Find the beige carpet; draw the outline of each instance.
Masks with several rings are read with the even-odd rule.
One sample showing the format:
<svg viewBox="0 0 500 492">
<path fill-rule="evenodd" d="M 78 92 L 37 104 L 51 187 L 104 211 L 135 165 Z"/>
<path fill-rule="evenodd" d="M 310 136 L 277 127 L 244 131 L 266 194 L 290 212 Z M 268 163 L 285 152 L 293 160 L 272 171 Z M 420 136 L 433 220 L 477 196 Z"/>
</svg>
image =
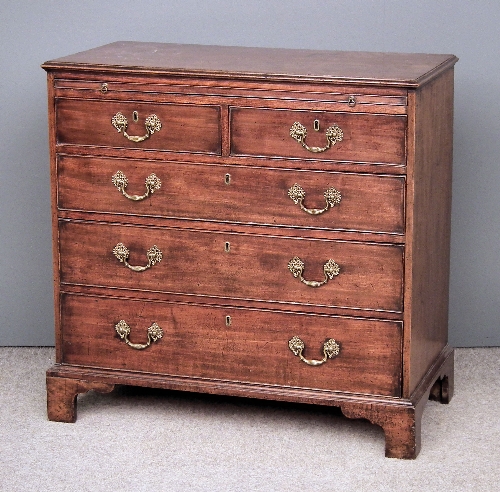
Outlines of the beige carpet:
<svg viewBox="0 0 500 492">
<path fill-rule="evenodd" d="M 123 387 L 108 395 L 89 393 L 78 397 L 78 421 L 74 424 L 48 422 L 45 411 L 45 370 L 54 362 L 52 348 L 0 348 L 0 488 L 1 492 L 34 491 L 63 492 L 209 491 L 440 491 L 500 491 L 500 349 L 457 349 L 455 357 L 455 396 L 449 406 L 429 401 L 423 416 L 421 453 L 415 462 L 384 458 L 384 437 L 381 429 L 366 422 L 346 419 L 334 409 Z"/>
</svg>

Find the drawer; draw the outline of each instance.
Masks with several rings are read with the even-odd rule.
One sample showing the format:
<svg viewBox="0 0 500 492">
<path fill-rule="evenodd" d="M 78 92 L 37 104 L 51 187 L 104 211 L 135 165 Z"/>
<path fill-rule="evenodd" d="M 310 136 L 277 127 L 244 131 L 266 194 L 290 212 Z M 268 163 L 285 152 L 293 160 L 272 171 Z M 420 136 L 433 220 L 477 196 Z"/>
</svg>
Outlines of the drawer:
<svg viewBox="0 0 500 492">
<path fill-rule="evenodd" d="M 226 298 L 244 299 L 280 303 L 294 303 L 343 308 L 401 312 L 402 306 L 403 246 L 392 245 L 263 236 L 231 233 L 222 233 L 170 228 L 152 228 L 71 221 L 60 221 L 60 254 L 61 282 L 66 283 L 91 285 Z M 143 271 L 132 271 L 112 253 L 118 244 L 123 244 L 129 252 L 128 261 L 133 268 L 149 266 L 148 249 L 154 259 L 154 246 L 162 252 L 162 259 Z M 302 283 L 297 261 L 289 262 L 297 256 L 303 261 Z M 318 288 L 303 282 L 324 282 Z M 327 277 L 324 270 L 329 267 L 332 278 Z M 335 264 L 339 267 L 340 273 L 336 275 Z M 127 255 L 122 251 L 122 260 Z"/>
<path fill-rule="evenodd" d="M 87 366 L 165 374 L 190 378 L 202 378 L 351 392 L 395 396 L 400 396 L 402 325 L 397 322 L 287 313 L 122 299 L 63 294 L 61 305 L 63 363 Z M 338 354 L 320 365 L 312 366 L 301 361 L 289 348 L 288 342 L 296 335 L 304 342 L 303 358 L 322 361 L 324 342 L 333 338 L 338 347 Z M 127 338 L 132 344 L 147 345 L 149 327 L 156 323 L 163 332 L 162 337 L 143 349 L 132 348 L 117 334 L 115 327 L 123 319 L 131 330 Z"/>
<path fill-rule="evenodd" d="M 216 106 L 208 106 L 181 104 L 137 103 L 110 101 L 59 99 L 56 103 L 57 143 L 82 145 L 150 149 L 180 152 L 194 152 L 214 154 L 221 154 L 220 108 Z M 154 131 L 147 129 L 148 118 L 155 114 L 161 124 L 151 127 Z M 120 119 L 115 120 L 116 128 L 111 121 L 119 113 L 126 119 L 126 126 L 120 126 Z M 137 142 L 125 137 L 124 132 L 131 138 L 146 139 Z"/>
<path fill-rule="evenodd" d="M 300 111 L 248 108 L 233 108 L 230 113 L 231 141 L 231 154 L 238 155 L 263 156 L 360 162 L 406 165 L 406 147 L 405 143 L 406 127 L 406 116 L 316 111 Z M 290 135 L 292 126 L 297 122 L 306 129 L 306 136 L 303 142 L 306 146 L 324 149 L 328 145 L 327 134 L 329 127 L 339 127 L 342 133 L 342 140 L 339 141 L 332 137 L 332 144 L 326 150 L 319 152 L 312 152 Z M 319 129 L 315 132 L 315 120 L 319 121 Z M 338 130 L 335 138 L 339 138 Z"/>
<path fill-rule="evenodd" d="M 343 173 L 314 172 L 181 163 L 61 156 L 58 160 L 59 187 L 58 206 L 63 209 L 118 213 L 253 224 L 400 234 L 404 234 L 404 201 L 405 179 L 399 176 L 360 175 Z M 139 201 L 123 196 L 119 181 L 114 187 L 112 179 L 119 170 L 127 180 L 125 194 L 147 196 Z M 303 209 L 290 198 L 289 191 L 295 185 L 299 185 L 305 196 L 302 200 Z M 151 194 L 145 182 L 152 173 L 160 180 L 160 187 Z M 333 199 L 328 206 L 324 194 L 333 188 L 340 194 L 340 203 Z M 314 214 L 314 210 L 325 210 L 319 214 Z"/>
</svg>

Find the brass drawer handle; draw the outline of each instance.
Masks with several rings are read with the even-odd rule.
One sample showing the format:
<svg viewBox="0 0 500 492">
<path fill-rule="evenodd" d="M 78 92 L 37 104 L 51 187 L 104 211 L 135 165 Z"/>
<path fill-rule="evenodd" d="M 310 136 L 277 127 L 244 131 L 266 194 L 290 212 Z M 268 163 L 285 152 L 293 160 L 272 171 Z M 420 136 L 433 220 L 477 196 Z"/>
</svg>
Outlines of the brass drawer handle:
<svg viewBox="0 0 500 492">
<path fill-rule="evenodd" d="M 333 125 L 326 129 L 326 133 L 327 145 L 324 147 L 311 147 L 306 144 L 305 140 L 307 135 L 307 131 L 306 127 L 299 122 L 295 122 L 290 129 L 290 136 L 296 140 L 307 150 L 314 153 L 318 153 L 323 152 L 327 150 L 338 142 L 342 141 L 343 137 L 343 131 L 337 125 Z"/>
<path fill-rule="evenodd" d="M 112 182 L 121 193 L 127 198 L 134 201 L 139 201 L 144 199 L 153 193 L 161 187 L 161 180 L 153 173 L 148 176 L 145 181 L 146 193 L 142 195 L 129 195 L 125 190 L 128 185 L 128 179 L 122 171 L 117 171 L 112 177 Z"/>
<path fill-rule="evenodd" d="M 160 120 L 155 113 L 147 117 L 145 121 L 146 133 L 144 136 L 131 136 L 127 134 L 126 130 L 128 126 L 128 120 L 120 111 L 112 117 L 111 121 L 112 125 L 116 128 L 118 132 L 123 134 L 128 140 L 135 142 L 141 142 L 145 140 L 149 137 L 156 132 L 160 131 L 162 124 Z M 134 111 L 134 120 L 137 113 Z"/>
<path fill-rule="evenodd" d="M 288 191 L 289 196 L 295 204 L 299 204 L 301 209 L 306 212 L 312 215 L 317 215 L 326 212 L 329 208 L 334 206 L 340 203 L 342 197 L 340 192 L 333 187 L 329 188 L 324 192 L 324 196 L 326 201 L 326 206 L 322 209 L 308 209 L 303 205 L 303 201 L 305 197 L 305 191 L 299 184 L 295 183 Z"/>
<path fill-rule="evenodd" d="M 113 253 L 118 260 L 126 265 L 130 269 L 137 272 L 141 272 L 149 268 L 162 260 L 162 253 L 160 249 L 154 244 L 146 253 L 148 260 L 148 264 L 145 266 L 134 266 L 129 264 L 128 260 L 130 253 L 129 251 L 123 243 L 119 243 L 113 248 Z"/>
<path fill-rule="evenodd" d="M 146 344 L 138 344 L 130 342 L 128 337 L 131 331 L 130 327 L 124 320 L 120 320 L 115 326 L 116 331 L 122 340 L 124 340 L 126 344 L 135 349 L 140 350 L 147 348 L 153 342 L 155 342 L 163 336 L 163 332 L 157 323 L 153 323 L 148 329 L 147 332 L 148 340 Z"/>
<path fill-rule="evenodd" d="M 329 259 L 324 265 L 324 270 L 325 278 L 322 282 L 314 281 L 309 281 L 304 279 L 302 275 L 304 268 L 304 262 L 297 256 L 288 262 L 288 268 L 295 278 L 299 277 L 301 281 L 306 285 L 312 287 L 319 287 L 327 283 L 329 279 L 331 279 L 335 276 L 339 275 L 340 271 L 340 267 L 333 259 Z"/>
<path fill-rule="evenodd" d="M 305 347 L 304 343 L 298 336 L 294 336 L 288 343 L 290 350 L 297 356 L 305 363 L 312 366 L 317 366 L 325 363 L 328 359 L 338 355 L 340 351 L 340 347 L 338 343 L 332 338 L 326 341 L 323 346 L 323 352 L 324 356 L 322 360 L 310 360 L 305 358 L 302 354 Z"/>
</svg>

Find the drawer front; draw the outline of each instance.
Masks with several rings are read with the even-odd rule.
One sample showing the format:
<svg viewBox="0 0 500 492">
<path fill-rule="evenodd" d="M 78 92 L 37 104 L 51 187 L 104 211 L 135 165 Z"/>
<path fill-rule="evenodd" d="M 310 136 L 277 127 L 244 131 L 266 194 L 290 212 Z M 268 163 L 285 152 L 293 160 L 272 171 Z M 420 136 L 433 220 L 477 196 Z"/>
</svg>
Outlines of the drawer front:
<svg viewBox="0 0 500 492">
<path fill-rule="evenodd" d="M 60 226 L 61 282 L 227 298 L 249 299 L 259 301 L 293 303 L 345 308 L 400 312 L 402 307 L 403 250 L 402 246 L 323 240 L 314 240 L 186 230 L 169 228 L 152 228 L 66 221 L 61 221 Z M 132 266 L 143 267 L 150 264 L 146 252 L 155 246 L 162 252 L 162 259 L 143 271 L 133 271 L 115 257 L 113 250 L 119 244 L 123 244 L 129 251 L 128 263 Z M 288 263 L 297 256 L 304 262 L 302 279 L 306 282 L 325 282 L 316 288 L 302 282 L 297 271 L 297 261 L 293 261 L 294 275 Z M 330 265 L 332 278 L 328 278 L 324 270 Z M 335 276 L 335 263 L 341 272 Z"/>
<path fill-rule="evenodd" d="M 92 145 L 99 146 L 150 149 L 179 152 L 194 152 L 216 154 L 221 154 L 220 108 L 213 106 L 149 103 L 134 103 L 115 101 L 108 102 L 91 100 L 59 99 L 56 104 L 57 143 L 62 144 Z M 147 128 L 147 118 L 155 114 L 161 123 L 161 128 L 155 127 L 152 133 Z M 115 120 L 116 127 L 112 124 L 113 117 L 120 113 L 126 118 L 126 126 L 119 118 Z M 146 138 L 139 142 L 133 141 L 134 137 Z M 133 140 L 126 138 L 125 133 Z"/>
<path fill-rule="evenodd" d="M 272 312 L 156 302 L 71 295 L 63 295 L 61 301 L 63 362 L 70 364 L 202 378 L 351 392 L 395 396 L 400 396 L 401 364 L 401 325 L 397 322 Z M 323 360 L 323 343 L 332 337 L 338 346 L 338 355 L 317 366 L 311 366 L 301 361 L 289 348 L 288 342 L 296 335 L 304 342 L 303 357 L 309 360 Z M 130 347 L 117 333 L 114 327 L 123 319 L 130 329 L 127 340 L 140 346 L 148 343 L 147 329 L 155 323 L 163 330 L 163 336 L 142 350 Z"/>
<path fill-rule="evenodd" d="M 62 156 L 58 160 L 59 187 L 58 204 L 60 208 L 93 211 L 254 224 L 403 234 L 404 230 L 404 177 L 364 175 L 342 173 L 312 172 L 178 163 Z M 145 182 L 152 173 L 160 180 L 160 188 L 149 192 Z M 290 199 L 290 189 L 298 184 L 305 195 L 302 201 Z M 112 179 L 120 171 L 127 180 L 127 188 L 120 188 L 120 180 L 114 187 Z M 338 194 L 328 204 L 324 195 L 333 188 Z M 141 201 L 132 200 L 133 195 L 145 196 Z"/>
<path fill-rule="evenodd" d="M 231 154 L 238 155 L 265 156 L 375 163 L 381 163 L 401 165 L 406 164 L 405 136 L 406 132 L 406 116 L 377 115 L 357 113 L 298 111 L 246 108 L 231 108 Z M 329 127 L 338 126 L 342 133 L 342 141 L 332 140 L 336 142 L 322 152 L 311 152 L 289 134 L 295 122 L 301 124 L 307 131 L 303 142 L 310 147 L 325 148 L 328 142 L 326 134 Z M 315 120 L 319 121 L 319 130 L 315 131 Z"/>
</svg>

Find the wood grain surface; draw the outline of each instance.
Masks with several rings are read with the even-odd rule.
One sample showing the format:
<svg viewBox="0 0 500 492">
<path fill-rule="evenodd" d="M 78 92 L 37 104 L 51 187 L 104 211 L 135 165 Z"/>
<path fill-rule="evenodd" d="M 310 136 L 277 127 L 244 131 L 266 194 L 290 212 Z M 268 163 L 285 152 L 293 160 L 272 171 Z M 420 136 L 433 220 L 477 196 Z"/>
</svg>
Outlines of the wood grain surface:
<svg viewBox="0 0 500 492">
<path fill-rule="evenodd" d="M 65 294 L 62 299 L 62 314 L 64 363 L 80 365 L 194 377 L 323 389 L 394 396 L 400 396 L 402 323 L 326 316 L 307 315 L 228 308 L 219 308 L 170 303 L 108 298 Z M 340 354 L 319 366 L 308 366 L 292 353 L 287 342 L 294 336 L 299 336 L 305 343 L 304 357 L 321 361 L 323 342 L 333 337 L 340 346 Z M 154 321 L 164 330 L 164 336 L 144 350 L 133 349 L 120 339 L 114 327 L 122 318 L 131 328 L 130 339 L 132 343 L 144 344 L 147 340 L 147 329 Z M 231 320 L 228 327 L 227 315 Z"/>
<path fill-rule="evenodd" d="M 279 303 L 307 304 L 358 310 L 383 310 L 400 312 L 402 307 L 403 250 L 400 246 L 294 238 L 287 238 L 163 228 L 153 228 L 85 222 L 63 221 L 60 225 L 61 278 L 62 283 L 106 286 L 124 289 L 145 290 L 227 298 L 251 299 Z M 323 267 L 330 258 L 340 266 L 340 273 L 321 287 L 315 288 L 305 285 L 288 270 L 288 262 L 297 255 L 305 264 L 303 276 L 306 280 L 323 281 L 325 277 Z M 131 271 L 113 255 L 113 249 L 120 242 L 130 250 L 129 264 L 144 267 L 148 262 L 145 252 L 155 244 L 164 254 L 161 262 L 142 272 Z"/>
<path fill-rule="evenodd" d="M 329 51 L 195 45 L 120 41 L 47 62 L 42 65 L 47 70 L 71 68 L 75 70 L 173 75 L 200 75 L 232 79 L 271 79 L 293 82 L 306 80 L 313 82 L 346 83 L 352 85 L 374 85 L 380 87 L 399 87 L 416 88 L 455 64 L 457 59 L 454 55 Z"/>
<path fill-rule="evenodd" d="M 405 148 L 406 118 L 402 116 L 394 116 L 363 114 L 352 114 L 339 112 L 333 113 L 306 111 L 280 111 L 252 108 L 231 108 L 230 118 L 231 128 L 231 154 L 239 155 L 276 156 L 309 159 L 315 159 L 357 162 L 403 164 L 406 162 Z M 327 143 L 325 133 L 328 127 L 335 125 L 339 126 L 343 133 L 343 139 L 324 152 L 314 154 L 305 149 L 290 136 L 290 129 L 296 121 L 307 128 L 306 143 L 310 146 L 325 147 Z M 316 118 L 320 123 L 320 132 L 313 129 Z"/>
<path fill-rule="evenodd" d="M 197 163 L 160 162 L 151 160 L 93 158 L 82 156 L 60 156 L 57 163 L 59 179 L 58 205 L 60 209 L 196 220 L 297 227 L 329 230 L 403 234 L 405 222 L 404 207 L 405 179 L 400 176 L 375 176 L 367 174 L 298 171 L 225 165 L 204 165 Z M 341 195 L 341 202 L 321 215 L 311 215 L 303 211 L 288 195 L 288 191 L 297 182 L 307 193 L 303 204 L 308 208 L 323 209 L 326 205 L 324 192 L 333 186 Z M 145 193 L 145 180 L 153 172 L 161 181 L 161 188 L 145 200 L 137 202 L 125 198 L 112 182 L 112 176 L 118 171 L 122 171 L 128 179 L 127 193 L 141 195 Z"/>
<path fill-rule="evenodd" d="M 220 107 L 186 105 L 130 103 L 126 102 L 60 99 L 56 104 L 57 140 L 59 144 L 85 145 L 151 149 L 182 152 L 196 152 L 217 154 L 221 152 Z M 122 113 L 128 120 L 127 133 L 132 136 L 142 136 L 146 134 L 145 121 L 148 116 L 156 114 L 162 123 L 162 128 L 153 134 L 145 141 L 138 143 L 129 140 L 112 125 L 111 120 L 118 112 Z M 138 111 L 139 121 L 133 122 L 133 111 Z"/>
</svg>

